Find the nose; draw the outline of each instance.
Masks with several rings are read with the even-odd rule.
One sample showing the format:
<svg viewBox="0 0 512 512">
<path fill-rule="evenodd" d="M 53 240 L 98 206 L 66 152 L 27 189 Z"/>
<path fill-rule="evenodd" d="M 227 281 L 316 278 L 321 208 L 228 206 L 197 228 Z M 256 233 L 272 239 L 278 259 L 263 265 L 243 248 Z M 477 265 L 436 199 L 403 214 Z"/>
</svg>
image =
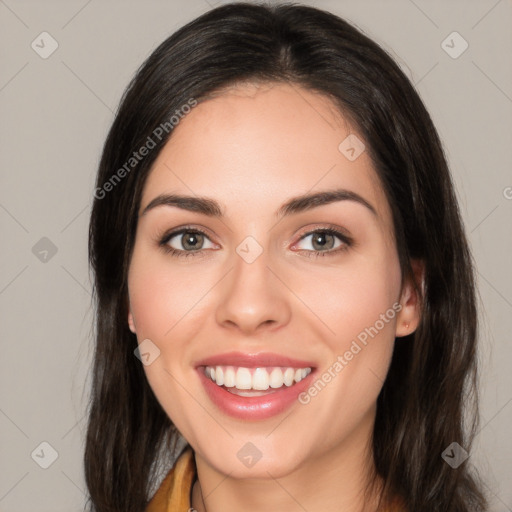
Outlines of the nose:
<svg viewBox="0 0 512 512">
<path fill-rule="evenodd" d="M 281 280 L 276 277 L 276 269 L 270 267 L 268 253 L 264 250 L 262 254 L 250 264 L 236 253 L 232 257 L 233 268 L 222 282 L 222 288 L 216 313 L 216 321 L 220 326 L 248 335 L 267 330 L 275 330 L 285 325 L 290 321 L 291 313 L 289 291 L 283 283 L 286 279 L 281 276 Z"/>
</svg>

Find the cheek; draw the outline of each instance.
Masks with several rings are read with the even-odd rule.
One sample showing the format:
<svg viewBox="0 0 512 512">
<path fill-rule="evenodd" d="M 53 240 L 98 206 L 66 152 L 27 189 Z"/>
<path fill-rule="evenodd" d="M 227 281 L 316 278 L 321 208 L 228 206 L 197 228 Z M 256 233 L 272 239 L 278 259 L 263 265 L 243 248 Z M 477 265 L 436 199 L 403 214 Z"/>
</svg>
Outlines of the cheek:
<svg viewBox="0 0 512 512">
<path fill-rule="evenodd" d="M 151 364 L 143 366 L 146 377 L 159 402 L 178 429 L 187 432 L 195 430 L 189 422 L 201 412 L 195 410 L 189 394 L 184 390 L 182 383 L 189 382 L 195 377 L 192 368 L 182 363 L 189 360 L 190 341 L 200 329 L 202 323 L 197 321 L 201 311 L 201 299 L 208 290 L 207 277 L 203 274 L 196 279 L 190 272 L 185 272 L 176 264 L 170 265 L 166 255 L 157 255 L 142 247 L 135 247 L 130 267 L 128 281 L 130 308 L 135 320 L 138 343 L 148 339 L 155 343 L 161 353 Z"/>
<path fill-rule="evenodd" d="M 311 427 L 324 429 L 317 434 L 328 444 L 345 435 L 359 424 L 375 404 L 385 379 L 394 348 L 395 330 L 400 283 L 400 270 L 398 262 L 392 255 L 378 259 L 363 260 L 331 272 L 328 279 L 321 280 L 318 274 L 315 279 L 316 287 L 309 280 L 304 282 L 303 295 L 309 294 L 310 302 L 315 304 L 315 311 L 333 333 L 323 338 L 329 353 L 316 379 L 300 398 L 301 403 L 307 405 L 310 418 L 316 418 Z M 345 412 L 332 418 L 332 410 Z M 324 283 L 320 290 L 317 286 Z"/>
<path fill-rule="evenodd" d="M 400 269 L 398 261 L 392 254 L 383 256 L 383 252 L 379 252 L 381 258 L 355 258 L 345 264 L 321 270 L 300 279 L 297 295 L 306 298 L 305 302 L 320 324 L 326 326 L 331 333 L 327 338 L 332 350 L 337 352 L 346 350 L 352 341 L 361 334 L 360 338 L 364 338 L 364 333 L 376 325 L 381 339 L 394 340 L 394 320 L 397 312 L 393 307 L 397 308 L 400 288 Z"/>
<path fill-rule="evenodd" d="M 134 253 L 130 267 L 128 282 L 129 286 L 130 308 L 135 319 L 138 339 L 148 338 L 163 341 L 172 337 L 173 331 L 178 325 L 182 328 L 185 323 L 189 325 L 201 311 L 201 299 L 209 289 L 208 282 L 208 277 L 203 270 L 200 275 L 194 275 L 176 265 L 169 264 L 165 255 L 147 255 Z"/>
</svg>

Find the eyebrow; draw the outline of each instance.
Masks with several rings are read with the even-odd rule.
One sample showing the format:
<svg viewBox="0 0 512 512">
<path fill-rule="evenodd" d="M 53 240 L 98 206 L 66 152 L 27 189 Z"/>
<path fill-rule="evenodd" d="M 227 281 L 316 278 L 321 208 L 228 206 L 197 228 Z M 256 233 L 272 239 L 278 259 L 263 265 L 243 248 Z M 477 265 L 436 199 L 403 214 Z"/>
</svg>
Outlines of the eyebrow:
<svg viewBox="0 0 512 512">
<path fill-rule="evenodd" d="M 351 201 L 362 205 L 372 212 L 377 217 L 376 209 L 365 199 L 355 192 L 344 189 L 336 189 L 307 194 L 291 198 L 285 203 L 275 212 L 275 216 L 279 218 L 294 214 L 300 213 L 317 207 L 341 201 Z M 163 194 L 154 198 L 144 209 L 140 216 L 144 215 L 150 210 L 160 206 L 172 206 L 189 211 L 200 213 L 211 217 L 215 217 L 219 218 L 223 217 L 223 212 L 219 203 L 211 198 L 173 194 Z"/>
</svg>

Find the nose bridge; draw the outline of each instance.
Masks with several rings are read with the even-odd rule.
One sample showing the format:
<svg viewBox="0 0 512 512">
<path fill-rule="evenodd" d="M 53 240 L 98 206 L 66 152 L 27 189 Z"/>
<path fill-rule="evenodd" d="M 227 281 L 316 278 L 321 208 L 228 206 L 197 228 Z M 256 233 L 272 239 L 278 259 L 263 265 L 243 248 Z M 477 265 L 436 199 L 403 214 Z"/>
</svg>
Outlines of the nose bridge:
<svg viewBox="0 0 512 512">
<path fill-rule="evenodd" d="M 232 270 L 225 283 L 223 294 L 216 312 L 217 322 L 225 326 L 236 326 L 241 330 L 248 333 L 263 325 L 276 326 L 289 322 L 290 311 L 285 289 L 273 275 L 271 258 L 270 252 L 252 237 L 246 237 L 237 247 L 230 260 Z"/>
</svg>

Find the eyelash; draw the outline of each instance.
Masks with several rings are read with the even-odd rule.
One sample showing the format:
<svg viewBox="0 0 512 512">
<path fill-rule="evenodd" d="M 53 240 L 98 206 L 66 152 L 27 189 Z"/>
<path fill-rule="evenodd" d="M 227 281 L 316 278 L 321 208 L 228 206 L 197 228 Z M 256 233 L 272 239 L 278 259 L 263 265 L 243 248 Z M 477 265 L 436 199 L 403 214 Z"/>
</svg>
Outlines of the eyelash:
<svg viewBox="0 0 512 512">
<path fill-rule="evenodd" d="M 201 253 L 201 250 L 197 251 L 186 251 L 178 250 L 173 248 L 168 245 L 169 240 L 178 235 L 185 233 L 192 233 L 196 234 L 198 233 L 208 237 L 206 232 L 198 228 L 194 228 L 186 226 L 184 227 L 166 234 L 162 237 L 158 245 L 161 246 L 165 253 L 169 253 L 174 257 L 194 257 Z"/>
<path fill-rule="evenodd" d="M 300 250 L 296 252 L 305 252 L 309 258 L 313 258 L 337 255 L 347 250 L 353 246 L 353 240 L 345 234 L 336 229 L 334 226 L 327 226 L 309 231 L 303 234 L 299 239 L 299 241 L 311 235 L 320 233 L 335 236 L 344 244 L 333 250 L 324 251 L 306 250 Z M 173 257 L 195 257 L 202 254 L 202 250 L 192 251 L 184 251 L 172 248 L 168 244 L 169 240 L 178 235 L 185 233 L 201 234 L 209 238 L 206 232 L 198 228 L 186 226 L 177 230 L 165 234 L 160 240 L 158 244 L 165 253 L 169 254 Z"/>
</svg>

